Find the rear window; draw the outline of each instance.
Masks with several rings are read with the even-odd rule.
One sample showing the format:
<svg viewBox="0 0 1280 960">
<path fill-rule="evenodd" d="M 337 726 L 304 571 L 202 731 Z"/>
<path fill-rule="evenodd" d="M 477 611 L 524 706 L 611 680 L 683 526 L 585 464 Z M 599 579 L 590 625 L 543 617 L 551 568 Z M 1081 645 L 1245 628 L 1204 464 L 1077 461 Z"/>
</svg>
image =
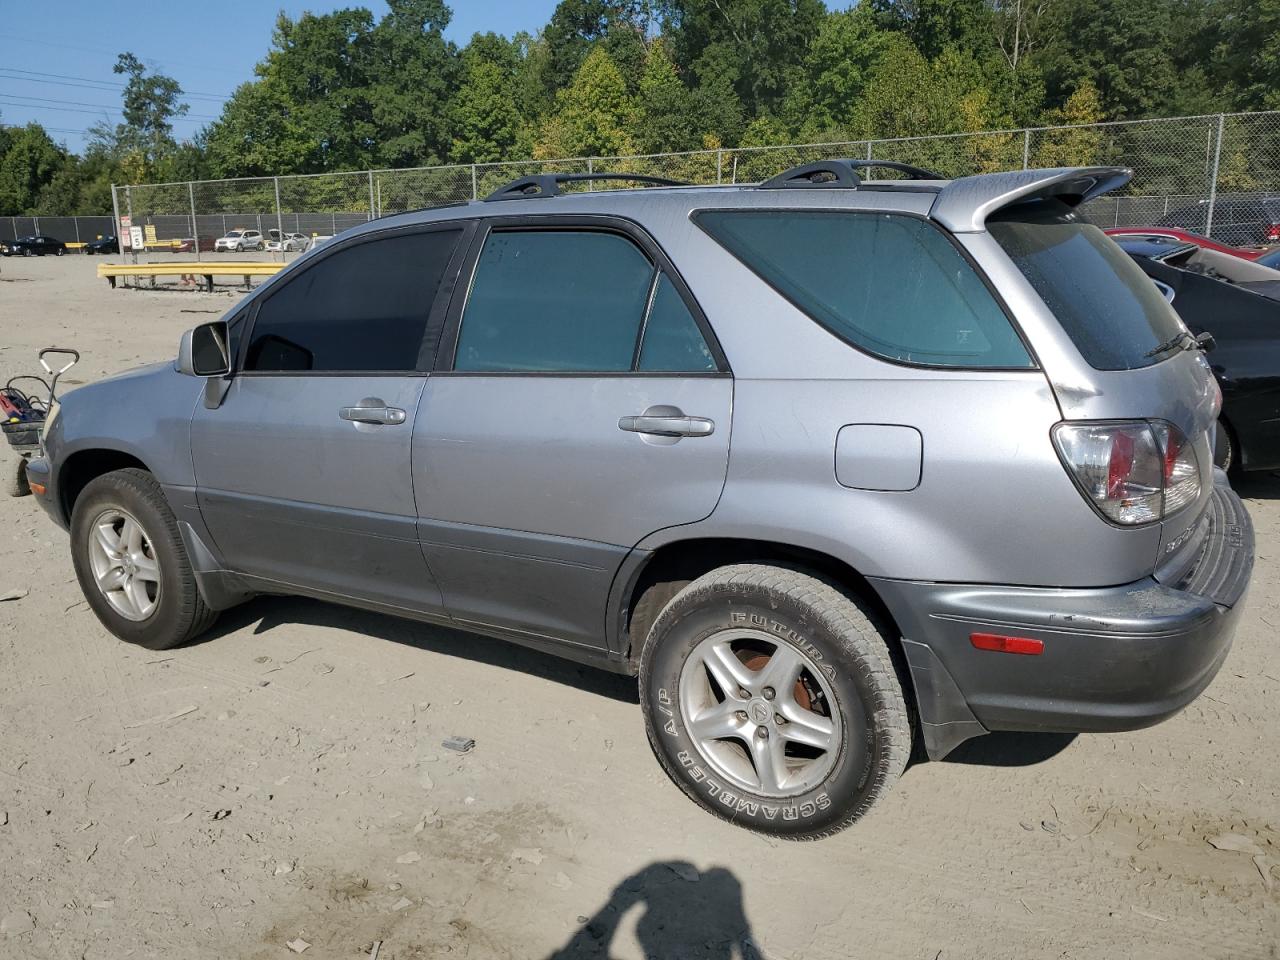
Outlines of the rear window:
<svg viewBox="0 0 1280 960">
<path fill-rule="evenodd" d="M 1096 227 L 1079 219 L 1059 202 L 1010 209 L 988 220 L 988 229 L 1044 301 L 1087 362 L 1098 370 L 1122 370 L 1149 366 L 1168 356 L 1150 353 L 1183 329 L 1180 320 L 1152 282 L 1121 248 Z"/>
<path fill-rule="evenodd" d="M 1034 362 L 999 304 L 976 271 L 937 227 L 921 219 L 899 215 L 826 211 L 765 211 L 723 210 L 699 213 L 695 221 L 743 263 L 824 328 L 851 345 L 888 360 L 909 364 L 970 368 L 1028 369 Z"/>
</svg>

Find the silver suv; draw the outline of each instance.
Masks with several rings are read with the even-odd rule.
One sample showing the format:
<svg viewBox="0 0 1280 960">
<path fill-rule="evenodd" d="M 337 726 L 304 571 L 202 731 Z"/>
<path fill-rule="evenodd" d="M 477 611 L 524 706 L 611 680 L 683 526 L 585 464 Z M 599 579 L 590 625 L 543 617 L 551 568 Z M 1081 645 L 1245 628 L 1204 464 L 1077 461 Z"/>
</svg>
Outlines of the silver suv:
<svg viewBox="0 0 1280 960">
<path fill-rule="evenodd" d="M 75 390 L 52 417 L 28 477 L 55 521 L 70 531 L 73 565 L 90 606 L 115 636 L 159 650 L 207 630 L 218 612 L 257 594 L 300 594 L 487 634 L 637 677 L 653 751 L 675 783 L 708 811 L 753 829 L 799 840 L 825 836 L 859 818 L 900 776 L 915 745 L 932 759 L 987 731 L 1100 731 L 1142 727 L 1174 714 L 1207 687 L 1225 659 L 1254 561 L 1251 521 L 1210 458 L 1220 394 L 1200 347 L 1150 281 L 1076 207 L 1129 178 L 1115 168 L 1040 170 L 945 180 L 898 164 L 896 179 L 862 181 L 859 161 L 824 161 L 755 185 L 569 191 L 569 176 L 526 177 L 482 201 L 379 219 L 308 252 L 218 320 L 183 335 L 178 358 Z"/>
</svg>

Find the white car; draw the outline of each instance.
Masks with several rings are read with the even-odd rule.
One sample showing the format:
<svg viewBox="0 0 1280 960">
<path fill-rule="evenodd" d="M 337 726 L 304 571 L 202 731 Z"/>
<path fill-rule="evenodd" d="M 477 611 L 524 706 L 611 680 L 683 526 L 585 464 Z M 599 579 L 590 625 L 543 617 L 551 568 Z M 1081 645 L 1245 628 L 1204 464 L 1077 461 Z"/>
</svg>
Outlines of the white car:
<svg viewBox="0 0 1280 960">
<path fill-rule="evenodd" d="M 217 239 L 214 246 L 215 252 L 231 251 L 240 252 L 247 250 L 263 250 L 265 246 L 264 238 L 260 231 L 254 230 L 243 230 L 237 229 L 229 232 L 224 236 Z"/>
<path fill-rule="evenodd" d="M 277 231 L 272 230 L 268 232 L 271 237 L 266 244 L 266 250 L 270 252 L 300 252 L 306 250 L 308 246 L 308 238 L 300 233 L 285 233 L 281 239 Z"/>
<path fill-rule="evenodd" d="M 305 249 L 310 250 L 316 248 L 324 243 L 333 239 L 332 235 L 317 235 L 311 237 L 308 245 Z"/>
</svg>

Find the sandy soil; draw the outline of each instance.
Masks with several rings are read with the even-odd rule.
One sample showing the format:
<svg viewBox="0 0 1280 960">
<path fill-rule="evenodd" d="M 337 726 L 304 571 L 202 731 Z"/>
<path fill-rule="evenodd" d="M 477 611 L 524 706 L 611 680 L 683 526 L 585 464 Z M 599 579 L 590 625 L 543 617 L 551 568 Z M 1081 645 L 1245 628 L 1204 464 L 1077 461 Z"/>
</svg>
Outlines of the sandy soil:
<svg viewBox="0 0 1280 960">
<path fill-rule="evenodd" d="M 116 643 L 87 610 L 74 579 L 65 538 L 30 499 L 0 499 L 0 591 L 30 591 L 0 605 L 0 958 L 287 958 L 305 940 L 307 958 L 377 956 L 385 960 L 453 956 L 480 958 L 780 958 L 1275 957 L 1280 955 L 1280 674 L 1275 625 L 1280 622 L 1280 481 L 1262 477 L 1244 485 L 1260 543 L 1254 585 L 1231 658 L 1209 691 L 1179 717 L 1147 731 L 1105 736 L 983 738 L 946 762 L 914 765 L 885 804 L 852 830 L 816 846 L 772 842 L 703 815 L 663 775 L 647 748 L 633 683 L 471 635 L 300 600 L 258 600 L 225 615 L 206 642 L 165 654 Z M 85 359 L 69 376 L 81 382 L 174 354 L 180 330 L 227 310 L 237 294 L 115 290 L 93 276 L 94 259 L 0 261 L 0 379 L 34 369 L 36 348 L 54 343 L 78 347 Z M 477 739 L 467 756 L 440 747 L 454 733 Z M 1222 834 L 1239 834 L 1244 851 L 1212 846 Z"/>
</svg>

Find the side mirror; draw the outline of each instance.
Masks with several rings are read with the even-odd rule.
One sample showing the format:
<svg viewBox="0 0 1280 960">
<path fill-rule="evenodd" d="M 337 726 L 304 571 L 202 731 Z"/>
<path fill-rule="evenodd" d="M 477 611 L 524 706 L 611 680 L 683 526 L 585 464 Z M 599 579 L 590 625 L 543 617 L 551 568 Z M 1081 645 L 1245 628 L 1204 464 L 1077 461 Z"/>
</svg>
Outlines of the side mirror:
<svg viewBox="0 0 1280 960">
<path fill-rule="evenodd" d="M 189 376 L 206 377 L 224 376 L 230 372 L 230 358 L 228 324 L 223 321 L 214 321 L 199 326 L 184 333 L 181 337 L 176 367 L 179 372 Z"/>
</svg>

